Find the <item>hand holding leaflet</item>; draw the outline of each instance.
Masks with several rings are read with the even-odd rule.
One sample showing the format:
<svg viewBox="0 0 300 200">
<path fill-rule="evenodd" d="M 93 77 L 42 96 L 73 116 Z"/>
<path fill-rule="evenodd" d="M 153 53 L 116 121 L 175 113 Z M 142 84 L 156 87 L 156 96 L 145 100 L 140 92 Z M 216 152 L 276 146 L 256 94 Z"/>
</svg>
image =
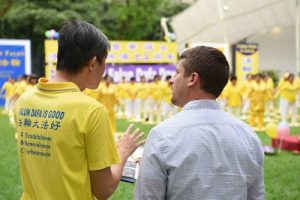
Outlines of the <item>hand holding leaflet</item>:
<svg viewBox="0 0 300 200">
<path fill-rule="evenodd" d="M 137 177 L 138 170 L 138 164 L 137 162 L 141 157 L 143 148 L 139 147 L 145 142 L 144 140 L 140 141 L 140 140 L 143 135 L 139 129 L 136 129 L 133 134 L 129 134 L 132 132 L 133 125 L 131 124 L 128 128 L 126 132 L 124 134 L 117 142 L 117 147 L 119 151 L 122 162 L 122 163 L 125 162 L 123 171 L 121 179 L 122 181 L 129 182 L 133 183 Z"/>
</svg>

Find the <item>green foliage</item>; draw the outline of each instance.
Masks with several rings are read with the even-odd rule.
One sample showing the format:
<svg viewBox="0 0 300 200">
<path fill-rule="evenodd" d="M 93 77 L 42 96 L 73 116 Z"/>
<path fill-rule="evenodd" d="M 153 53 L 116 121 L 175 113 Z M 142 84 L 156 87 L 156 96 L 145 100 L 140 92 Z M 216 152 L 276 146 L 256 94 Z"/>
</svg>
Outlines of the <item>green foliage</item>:
<svg viewBox="0 0 300 200">
<path fill-rule="evenodd" d="M 8 12 L 10 8 L 13 4 L 15 0 L 0 0 L 0 18 Z"/>
<path fill-rule="evenodd" d="M 72 3 L 68 0 L 60 1 L 48 0 L 50 1 L 29 1 L 23 0 L 15 3 L 11 8 L 0 20 L 1 24 L 0 29 L 0 37 L 13 38 L 27 38 L 40 41 L 44 39 L 44 35 L 45 31 L 50 29 L 54 29 L 58 30 L 62 23 L 69 20 L 73 19 L 77 19 L 81 20 L 85 19 L 94 23 L 91 19 L 95 18 L 95 22 L 97 22 L 98 9 L 94 8 L 96 3 L 93 1 L 86 1 L 86 3 Z M 89 10 L 93 7 L 92 11 Z"/>
<path fill-rule="evenodd" d="M 0 20 L 0 37 L 5 38 L 27 38 L 37 40 L 43 39 L 45 31 L 53 28 L 58 30 L 62 23 L 69 20 L 74 19 L 84 20 L 92 23 L 106 33 L 110 39 L 135 40 L 157 40 L 160 33 L 160 17 L 169 17 L 181 11 L 188 6 L 185 4 L 171 4 L 169 0 L 123 0 L 104 0 L 100 1 L 92 0 L 81 1 L 61 0 L 23 0 L 17 1 L 11 0 L 3 1 L 3 2 L 0 7 L 0 13 L 2 13 Z"/>
<path fill-rule="evenodd" d="M 17 143 L 15 139 L 15 129 L 9 125 L 9 120 L 7 116 L 1 114 L 2 110 L 0 107 L 0 145 L 1 149 L 0 154 L 0 197 L 1 200 L 9 200 L 20 199 L 22 189 L 20 177 L 18 160 Z"/>
<path fill-rule="evenodd" d="M 108 34 L 109 38 L 116 40 L 160 40 L 161 38 L 160 17 L 169 17 L 181 11 L 188 6 L 185 4 L 172 4 L 167 0 L 135 0 L 119 1 L 115 0 L 110 2 L 112 3 L 106 5 L 106 9 L 101 21 L 104 26 L 103 28 L 104 32 Z"/>
</svg>

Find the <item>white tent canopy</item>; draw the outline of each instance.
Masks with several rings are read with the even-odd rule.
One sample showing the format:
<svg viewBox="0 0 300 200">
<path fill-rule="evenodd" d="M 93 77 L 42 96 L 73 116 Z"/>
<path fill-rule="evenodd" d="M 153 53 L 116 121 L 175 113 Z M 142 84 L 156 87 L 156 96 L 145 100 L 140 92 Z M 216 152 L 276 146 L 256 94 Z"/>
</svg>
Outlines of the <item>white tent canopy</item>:
<svg viewBox="0 0 300 200">
<path fill-rule="evenodd" d="M 180 52 L 185 48 L 186 44 L 193 43 L 222 43 L 233 44 L 248 39 L 253 41 L 253 38 L 259 38 L 264 35 L 266 36 L 271 30 L 274 33 L 284 29 L 291 30 L 291 28 L 295 30 L 294 34 L 288 36 L 292 36 L 294 40 L 288 50 L 290 53 L 282 54 L 288 58 L 293 60 L 293 63 L 279 62 L 274 58 L 273 62 L 269 63 L 276 68 L 285 65 L 289 65 L 288 70 L 296 71 L 300 72 L 300 0 L 198 0 L 184 11 L 172 17 L 170 24 L 174 30 L 179 48 Z M 276 51 L 269 48 L 267 53 L 262 52 L 269 55 L 276 55 Z M 283 41 L 276 49 L 280 49 L 286 46 Z M 266 63 L 268 57 L 262 57 L 262 63 Z M 268 41 L 267 37 L 261 41 Z M 283 40 L 291 40 L 287 38 Z M 289 54 L 295 52 L 293 55 Z"/>
<path fill-rule="evenodd" d="M 271 30 L 275 27 L 284 27 L 295 26 L 296 0 L 199 0 L 184 11 L 172 17 L 171 24 L 175 32 L 177 41 L 181 47 L 184 43 L 195 42 L 224 42 L 232 44 L 244 39 L 250 36 Z"/>
</svg>

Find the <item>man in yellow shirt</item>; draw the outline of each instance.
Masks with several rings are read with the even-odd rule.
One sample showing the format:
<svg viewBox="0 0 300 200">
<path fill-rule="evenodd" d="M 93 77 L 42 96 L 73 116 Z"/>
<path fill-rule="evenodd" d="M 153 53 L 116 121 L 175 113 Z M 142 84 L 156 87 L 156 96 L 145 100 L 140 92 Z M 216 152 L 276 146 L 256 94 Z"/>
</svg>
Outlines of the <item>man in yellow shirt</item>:
<svg viewBox="0 0 300 200">
<path fill-rule="evenodd" d="M 131 77 L 130 80 L 130 82 L 126 84 L 125 89 L 126 87 L 126 94 L 127 94 L 125 98 L 125 109 L 126 117 L 131 120 L 135 119 L 134 118 L 134 114 L 136 101 L 137 89 L 136 81 L 134 77 Z"/>
<path fill-rule="evenodd" d="M 88 88 L 83 91 L 83 93 L 95 99 L 105 106 L 106 110 L 107 109 L 111 125 L 113 133 L 116 133 L 116 124 L 115 107 L 118 103 L 118 101 L 116 95 L 116 88 L 112 81 L 112 79 L 110 76 L 106 75 L 105 76 L 103 79 L 106 81 L 100 83 L 97 89 L 93 90 Z"/>
<path fill-rule="evenodd" d="M 19 76 L 17 80 L 18 81 L 15 81 L 12 87 L 12 95 L 11 100 L 13 103 L 14 104 L 19 97 L 19 96 L 25 92 L 25 89 L 27 85 L 27 80 L 26 82 L 27 76 L 28 75 L 22 75 L 24 76 Z"/>
<path fill-rule="evenodd" d="M 81 200 L 108 199 L 119 183 L 123 168 L 127 159 L 136 149 L 140 145 L 138 141 L 141 136 L 140 131 L 136 130 L 134 134 L 129 135 L 133 126 L 129 127 L 121 139 L 115 144 L 107 112 L 104 106 L 81 92 L 86 88 L 96 89 L 105 70 L 105 62 L 110 46 L 106 36 L 94 26 L 86 22 L 78 21 L 66 23 L 61 29 L 58 43 L 57 66 L 57 71 L 52 80 L 41 78 L 34 89 L 23 94 L 18 100 L 15 107 L 15 119 L 18 136 L 18 148 L 23 190 L 22 200 L 49 199 L 64 199 Z"/>
<path fill-rule="evenodd" d="M 227 104 L 227 111 L 232 114 L 238 117 L 240 116 L 240 112 L 242 104 L 242 93 L 241 88 L 237 83 L 237 78 L 236 76 L 232 76 L 230 79 L 230 81 L 229 85 L 227 89 L 227 96 L 226 100 Z"/>
<path fill-rule="evenodd" d="M 162 113 L 161 104 L 163 96 L 163 92 L 161 89 L 167 84 L 163 81 L 161 81 L 161 78 L 158 74 L 154 76 L 154 81 L 151 86 L 151 93 L 153 100 L 153 102 L 152 113 L 150 113 L 149 118 L 149 122 L 151 122 L 153 121 L 157 123 L 161 122 L 162 118 Z"/>
<path fill-rule="evenodd" d="M 117 98 L 119 103 L 117 107 L 117 116 L 120 117 L 124 117 L 125 115 L 125 99 L 127 95 L 126 88 L 127 84 L 125 78 L 126 77 L 122 77 L 121 81 L 116 85 L 116 90 Z"/>
<path fill-rule="evenodd" d="M 242 89 L 243 99 L 242 114 L 241 118 L 242 120 L 246 120 L 248 118 L 247 116 L 249 111 L 250 105 L 250 100 L 248 95 L 250 87 L 252 83 L 253 81 L 254 83 L 253 77 L 255 77 L 251 74 L 247 74 L 246 76 L 246 80 L 242 83 Z"/>
<path fill-rule="evenodd" d="M 26 88 L 27 88 L 27 81 L 29 80 L 28 76 L 24 74 L 23 76 L 19 76 L 17 80 L 13 85 L 12 90 L 12 97 L 10 99 L 9 114 L 10 124 L 13 126 L 15 126 L 14 119 L 14 110 L 15 104 L 19 97 L 24 93 Z"/>
<path fill-rule="evenodd" d="M 13 88 L 14 80 L 12 78 L 8 78 L 8 81 L 3 84 L 1 90 L 0 94 L 2 94 L 4 90 L 5 92 L 5 104 L 3 113 L 8 114 L 9 110 L 10 102 L 13 95 Z"/>
<path fill-rule="evenodd" d="M 224 110 L 225 112 L 227 109 L 227 104 L 226 99 L 228 95 L 227 93 L 229 85 L 229 82 L 227 82 L 227 83 L 220 95 L 217 99 L 218 102 L 220 106 L 220 108 Z"/>
<path fill-rule="evenodd" d="M 138 122 L 144 121 L 146 118 L 146 100 L 148 96 L 150 91 L 149 92 L 149 87 L 147 87 L 147 85 L 146 81 L 145 76 L 141 76 L 140 78 L 140 82 L 136 83 L 137 87 L 137 93 L 135 101 L 136 101 L 136 104 L 134 112 L 135 112 L 135 121 Z"/>
<path fill-rule="evenodd" d="M 103 104 L 106 108 L 107 109 L 113 132 L 114 133 L 116 133 L 116 124 L 115 107 L 118 103 L 117 97 L 116 94 L 116 87 L 113 82 L 111 77 L 107 75 L 104 78 L 105 82 L 101 83 L 103 84 L 100 83 L 100 92 L 98 101 Z"/>
<path fill-rule="evenodd" d="M 274 83 L 271 77 L 266 73 L 267 74 L 264 74 L 263 82 L 264 82 L 266 87 L 265 104 L 266 111 L 265 114 L 265 120 L 266 122 L 270 122 L 271 120 L 271 114 L 274 109 L 273 97 L 274 93 Z"/>
<path fill-rule="evenodd" d="M 262 75 L 260 74 L 256 74 L 255 77 L 255 81 L 252 82 L 250 86 L 248 96 L 250 100 L 250 117 L 249 122 L 252 127 L 254 127 L 255 130 L 259 131 L 263 131 L 264 119 L 265 102 L 266 96 L 265 98 L 266 92 L 266 87 L 263 81 L 262 80 Z"/>
<path fill-rule="evenodd" d="M 29 75 L 23 75 L 23 76 L 20 82 L 17 86 L 19 87 L 16 88 L 16 92 L 15 96 L 16 100 L 25 92 L 26 92 L 26 88 L 27 88 L 29 83 L 30 77 Z"/>
<path fill-rule="evenodd" d="M 169 82 L 172 77 L 171 76 L 167 76 L 165 80 L 166 84 L 160 89 L 163 91 L 162 108 L 162 120 L 165 120 L 174 115 L 177 113 L 177 107 L 171 103 L 172 91 L 171 87 L 171 83 Z"/>
<path fill-rule="evenodd" d="M 146 112 L 146 122 L 144 123 L 150 124 L 154 124 L 154 112 L 153 114 L 155 104 L 154 103 L 153 92 L 152 92 L 154 89 L 154 84 L 153 79 L 149 79 L 147 83 L 147 88 L 149 92 L 146 99 L 145 114 Z"/>
<path fill-rule="evenodd" d="M 296 102 L 297 90 L 298 90 L 297 86 L 294 82 L 294 76 L 293 74 L 289 74 L 286 80 L 282 82 L 279 88 L 278 89 L 278 94 L 280 95 L 279 108 L 281 116 L 281 120 L 286 122 L 289 109 L 291 110 L 292 117 L 291 124 L 293 126 L 298 126 L 297 119 L 297 109 Z"/>
</svg>

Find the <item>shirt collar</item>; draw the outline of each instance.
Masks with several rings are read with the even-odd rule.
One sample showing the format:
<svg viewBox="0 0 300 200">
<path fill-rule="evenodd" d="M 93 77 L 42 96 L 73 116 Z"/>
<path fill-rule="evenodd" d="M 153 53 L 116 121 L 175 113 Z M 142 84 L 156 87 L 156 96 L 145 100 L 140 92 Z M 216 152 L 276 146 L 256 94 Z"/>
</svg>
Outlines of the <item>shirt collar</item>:
<svg viewBox="0 0 300 200">
<path fill-rule="evenodd" d="M 194 100 L 192 101 L 191 101 L 184 105 L 185 106 L 181 109 L 184 110 L 188 110 L 205 109 L 220 109 L 220 108 L 216 100 Z"/>
<path fill-rule="evenodd" d="M 37 88 L 40 90 L 48 92 L 80 92 L 80 90 L 78 86 L 75 83 L 71 82 L 48 82 L 50 81 L 46 78 L 40 78 L 37 85 Z"/>
</svg>

